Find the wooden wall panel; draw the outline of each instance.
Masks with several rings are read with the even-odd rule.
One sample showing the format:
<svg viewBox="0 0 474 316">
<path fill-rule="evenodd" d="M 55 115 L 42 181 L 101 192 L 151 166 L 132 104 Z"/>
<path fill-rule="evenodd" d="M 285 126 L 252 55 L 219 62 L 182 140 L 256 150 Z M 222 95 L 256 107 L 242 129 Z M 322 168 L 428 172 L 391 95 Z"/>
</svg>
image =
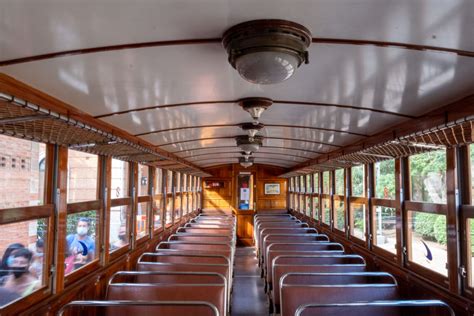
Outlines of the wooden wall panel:
<svg viewBox="0 0 474 316">
<path fill-rule="evenodd" d="M 203 209 L 209 210 L 222 209 L 230 209 L 237 217 L 237 235 L 240 242 L 245 245 L 251 245 L 253 242 L 253 217 L 256 211 L 267 210 L 279 210 L 287 208 L 287 179 L 277 177 L 285 171 L 280 168 L 261 165 L 255 165 L 249 168 L 244 168 L 237 164 L 207 168 L 206 172 L 212 174 L 212 177 L 205 178 L 204 181 L 217 181 L 225 183 L 223 188 L 206 188 L 203 184 Z M 238 197 L 236 177 L 241 171 L 248 172 L 252 172 L 255 177 L 255 185 L 254 190 L 255 194 L 256 210 L 250 211 L 239 211 L 237 208 L 237 201 Z M 276 195 L 265 195 L 264 191 L 265 183 L 276 183 L 280 184 L 280 194 Z"/>
</svg>

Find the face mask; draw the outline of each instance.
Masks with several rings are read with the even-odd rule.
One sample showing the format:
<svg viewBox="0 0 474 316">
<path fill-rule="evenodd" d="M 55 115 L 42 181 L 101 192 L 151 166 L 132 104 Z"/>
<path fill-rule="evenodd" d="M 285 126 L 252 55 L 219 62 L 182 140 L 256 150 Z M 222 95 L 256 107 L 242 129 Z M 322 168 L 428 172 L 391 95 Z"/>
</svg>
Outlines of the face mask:
<svg viewBox="0 0 474 316">
<path fill-rule="evenodd" d="M 78 227 L 77 229 L 77 233 L 79 236 L 83 236 L 87 234 L 88 230 L 86 227 Z"/>
<path fill-rule="evenodd" d="M 14 258 L 13 256 L 9 256 L 6 261 L 7 266 L 12 266 Z"/>
<path fill-rule="evenodd" d="M 125 241 L 126 239 L 126 235 L 124 234 L 120 234 L 122 235 L 118 235 L 118 237 L 121 241 Z"/>
<path fill-rule="evenodd" d="M 15 278 L 19 278 L 24 275 L 27 271 L 27 269 L 25 268 L 15 268 L 15 270 L 13 270 L 13 274 Z"/>
</svg>

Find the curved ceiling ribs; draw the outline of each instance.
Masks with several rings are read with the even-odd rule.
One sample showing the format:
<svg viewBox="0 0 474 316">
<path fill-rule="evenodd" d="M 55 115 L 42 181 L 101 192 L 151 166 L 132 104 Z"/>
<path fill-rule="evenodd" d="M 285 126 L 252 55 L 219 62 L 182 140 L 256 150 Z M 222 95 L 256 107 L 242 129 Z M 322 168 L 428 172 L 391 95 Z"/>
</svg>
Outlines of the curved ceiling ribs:
<svg viewBox="0 0 474 316">
<path fill-rule="evenodd" d="M 287 100 L 272 100 L 274 104 L 287 104 L 300 105 L 311 106 L 332 107 L 355 110 L 360 111 L 365 111 L 396 116 L 405 118 L 409 118 L 413 119 L 417 118 L 416 116 L 390 111 L 382 110 L 374 108 L 346 105 L 344 104 L 313 102 L 295 101 Z M 208 104 L 235 104 L 239 102 L 239 100 L 227 100 L 215 101 L 212 100 L 210 101 L 189 102 L 183 103 L 179 103 L 158 105 L 127 110 L 114 112 L 95 116 L 94 118 L 104 118 L 113 116 L 145 111 L 165 108 L 187 106 L 199 105 Z"/>
<path fill-rule="evenodd" d="M 80 49 L 61 51 L 19 58 L 0 61 L 0 66 L 12 65 L 36 61 L 79 55 L 95 53 L 128 49 L 134 49 L 154 47 L 183 45 L 221 43 L 222 38 L 205 38 L 203 39 L 187 39 L 179 40 L 157 41 L 124 44 L 103 46 Z M 441 47 L 406 43 L 366 40 L 345 39 L 331 38 L 312 38 L 312 43 L 326 44 L 331 45 L 358 45 L 382 47 L 394 47 L 402 49 L 421 51 L 431 51 L 456 54 L 465 57 L 474 57 L 474 52 L 470 51 Z"/>
</svg>

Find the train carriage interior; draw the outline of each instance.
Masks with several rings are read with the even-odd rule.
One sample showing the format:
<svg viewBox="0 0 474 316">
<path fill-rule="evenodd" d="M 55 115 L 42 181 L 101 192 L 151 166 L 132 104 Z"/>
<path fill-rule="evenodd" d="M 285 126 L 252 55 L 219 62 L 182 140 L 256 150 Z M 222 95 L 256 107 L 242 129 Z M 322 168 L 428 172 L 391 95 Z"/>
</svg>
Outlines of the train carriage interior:
<svg viewBox="0 0 474 316">
<path fill-rule="evenodd" d="M 474 1 L 470 0 L 166 0 L 106 1 L 0 0 L 0 315 L 175 315 L 208 316 L 273 315 L 474 315 Z"/>
</svg>

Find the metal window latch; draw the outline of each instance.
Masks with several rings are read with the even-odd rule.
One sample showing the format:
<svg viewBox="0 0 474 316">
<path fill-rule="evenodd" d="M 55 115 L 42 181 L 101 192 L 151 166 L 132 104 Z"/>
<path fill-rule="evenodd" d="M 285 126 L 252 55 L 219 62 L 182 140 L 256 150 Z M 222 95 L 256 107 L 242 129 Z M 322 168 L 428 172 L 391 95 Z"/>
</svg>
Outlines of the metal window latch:
<svg viewBox="0 0 474 316">
<path fill-rule="evenodd" d="M 459 269 L 459 273 L 462 278 L 466 278 L 467 276 L 467 271 L 465 267 L 464 266 L 460 266 Z"/>
<path fill-rule="evenodd" d="M 402 251 L 404 256 L 407 256 L 407 247 L 403 247 Z"/>
<path fill-rule="evenodd" d="M 56 272 L 56 266 L 55 265 L 51 265 L 50 268 L 50 273 L 54 275 Z"/>
</svg>

